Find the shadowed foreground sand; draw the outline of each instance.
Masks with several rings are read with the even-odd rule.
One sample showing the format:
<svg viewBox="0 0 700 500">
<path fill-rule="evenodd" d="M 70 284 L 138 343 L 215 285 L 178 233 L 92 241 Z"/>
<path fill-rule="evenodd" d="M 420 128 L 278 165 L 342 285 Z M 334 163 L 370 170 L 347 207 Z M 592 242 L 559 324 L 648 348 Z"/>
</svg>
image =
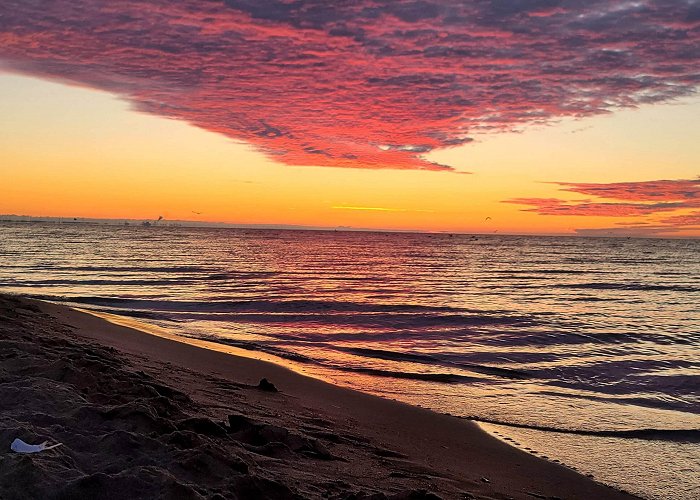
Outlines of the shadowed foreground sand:
<svg viewBox="0 0 700 500">
<path fill-rule="evenodd" d="M 342 500 L 513 498 L 619 499 L 635 497 L 596 483 L 564 467 L 536 458 L 490 437 L 471 422 L 345 389 L 303 376 L 275 364 L 216 351 L 119 326 L 89 314 L 52 304 L 0 295 L 0 499 L 50 498 L 63 499 L 95 498 L 106 499 L 164 498 L 181 499 L 270 499 L 327 498 Z M 31 444 L 53 439 L 64 445 L 32 456 L 9 452 L 10 444 L 16 436 Z M 264 391 L 256 387 L 261 377 L 272 381 L 281 392 Z"/>
</svg>

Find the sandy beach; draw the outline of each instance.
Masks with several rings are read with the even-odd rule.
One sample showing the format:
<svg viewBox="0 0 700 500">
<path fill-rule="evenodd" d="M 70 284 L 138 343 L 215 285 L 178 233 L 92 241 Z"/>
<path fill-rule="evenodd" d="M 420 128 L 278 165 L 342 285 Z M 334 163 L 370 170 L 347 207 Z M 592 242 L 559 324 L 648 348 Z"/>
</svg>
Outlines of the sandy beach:
<svg viewBox="0 0 700 500">
<path fill-rule="evenodd" d="M 514 498 L 619 499 L 636 497 L 599 484 L 567 468 L 536 457 L 489 436 L 473 422 L 338 387 L 296 373 L 280 365 L 215 350 L 115 324 L 87 313 L 50 303 L 0 295 L 0 331 L 2 335 L 0 442 L 6 451 L 0 455 L 0 498 L 177 498 L 288 499 L 305 498 L 360 499 L 427 499 Z M 10 452 L 10 443 L 17 437 L 29 443 L 62 442 L 58 448 L 31 455 Z M 257 387 L 263 377 L 272 383 L 278 392 Z"/>
</svg>

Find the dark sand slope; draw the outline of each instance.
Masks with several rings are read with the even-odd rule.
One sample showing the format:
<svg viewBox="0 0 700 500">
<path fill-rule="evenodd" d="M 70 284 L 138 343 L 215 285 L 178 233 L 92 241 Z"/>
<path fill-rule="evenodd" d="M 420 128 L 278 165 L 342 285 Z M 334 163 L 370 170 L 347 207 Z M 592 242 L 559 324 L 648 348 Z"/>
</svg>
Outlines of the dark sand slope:
<svg viewBox="0 0 700 500">
<path fill-rule="evenodd" d="M 443 498 L 543 498 L 618 499 L 634 497 L 598 484 L 566 468 L 543 461 L 493 439 L 470 422 L 340 388 L 302 376 L 277 365 L 209 350 L 115 325 L 94 316 L 60 306 L 0 296 L 0 498 L 98 498 L 103 499 L 174 498 L 291 499 L 302 498 L 370 499 L 435 499 L 427 490 Z M 18 455 L 8 450 L 15 436 L 33 444 L 48 439 L 64 442 L 64 446 L 34 455 Z M 264 376 L 274 382 L 281 392 L 265 392 L 253 386 Z"/>
</svg>

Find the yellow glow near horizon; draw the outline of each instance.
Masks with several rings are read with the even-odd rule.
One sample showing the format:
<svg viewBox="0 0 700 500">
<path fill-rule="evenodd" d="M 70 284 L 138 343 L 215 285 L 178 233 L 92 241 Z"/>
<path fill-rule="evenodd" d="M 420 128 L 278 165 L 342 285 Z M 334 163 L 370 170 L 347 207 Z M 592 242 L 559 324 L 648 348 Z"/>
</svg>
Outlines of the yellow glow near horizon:
<svg viewBox="0 0 700 500">
<path fill-rule="evenodd" d="M 477 136 L 475 142 L 454 149 L 432 152 L 428 158 L 473 174 L 461 175 L 445 172 L 294 167 L 278 164 L 246 145 L 183 123 L 131 111 L 127 103 L 105 93 L 16 75 L 0 74 L 0 160 L 2 179 L 0 187 L 0 212 L 28 215 L 152 219 L 162 214 L 166 219 L 200 220 L 249 224 L 289 224 L 311 226 L 463 232 L 572 233 L 575 228 L 613 227 L 621 221 L 654 220 L 661 217 L 602 217 L 540 216 L 501 200 L 518 197 L 582 199 L 587 197 L 559 191 L 546 181 L 585 182 L 614 182 L 697 177 L 700 145 L 690 133 L 700 125 L 700 100 L 666 104 L 527 130 L 522 133 Z M 684 235 L 700 235 L 698 231 L 685 231 Z"/>
</svg>

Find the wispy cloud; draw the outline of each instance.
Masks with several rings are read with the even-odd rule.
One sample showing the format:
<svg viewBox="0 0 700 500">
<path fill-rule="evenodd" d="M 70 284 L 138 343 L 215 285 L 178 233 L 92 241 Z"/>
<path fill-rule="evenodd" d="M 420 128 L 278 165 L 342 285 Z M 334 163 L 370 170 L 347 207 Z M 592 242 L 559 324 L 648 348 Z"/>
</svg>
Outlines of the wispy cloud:
<svg viewBox="0 0 700 500">
<path fill-rule="evenodd" d="M 648 236 L 669 235 L 677 234 L 690 230 L 694 231 L 700 229 L 700 211 L 688 214 L 684 214 L 663 218 L 656 222 L 649 221 L 642 223 L 636 223 L 627 221 L 616 224 L 616 227 L 598 228 L 584 228 L 574 230 L 579 234 L 589 236 L 639 236 L 644 237 Z"/>
<path fill-rule="evenodd" d="M 651 236 L 659 234 L 678 232 L 683 230 L 700 228 L 700 211 L 687 212 L 687 210 L 700 208 L 700 178 L 690 179 L 611 183 L 571 183 L 559 182 L 551 183 L 560 186 L 560 190 L 585 195 L 594 196 L 598 199 L 568 200 L 556 198 L 513 198 L 503 202 L 528 206 L 522 210 L 550 216 L 579 216 L 636 217 L 676 211 L 681 213 L 666 216 L 655 220 L 629 221 L 618 222 L 613 228 L 575 229 L 578 233 L 588 235 L 644 235 Z"/>
<path fill-rule="evenodd" d="M 687 226 L 696 227 L 700 228 L 700 211 L 695 211 L 689 213 L 677 215 L 672 216 L 661 219 L 661 223 L 668 225 L 683 227 Z"/>
<path fill-rule="evenodd" d="M 542 215 L 583 216 L 605 216 L 614 217 L 637 216 L 700 207 L 700 179 L 689 179 L 687 180 L 666 180 L 612 183 L 575 183 L 557 182 L 551 183 L 560 186 L 559 190 L 597 197 L 599 200 L 568 200 L 557 198 L 515 198 L 503 201 L 507 203 L 530 206 L 522 210 L 538 213 Z M 620 201 L 601 201 L 603 200 L 622 200 Z"/>
<path fill-rule="evenodd" d="M 605 183 L 569 183 L 559 182 L 555 183 L 565 191 L 607 199 L 638 201 L 651 201 L 655 202 L 666 201 L 700 202 L 700 179 L 688 179 L 686 180 L 664 180 L 633 182 Z"/>
<path fill-rule="evenodd" d="M 693 93 L 700 80 L 698 51 L 700 7 L 697 1 L 659 0 L 592 0 L 585 2 L 566 0 L 364 0 L 337 2 L 318 0 L 135 1 L 56 0 L 52 1 L 3 0 L 0 4 L 0 64 L 8 70 L 90 86 L 118 94 L 140 111 L 187 121 L 193 125 L 248 143 L 285 164 L 345 167 L 450 170 L 423 157 L 430 150 L 464 144 L 474 131 L 503 131 L 567 116 L 589 116 L 646 103 L 665 101 Z"/>
<path fill-rule="evenodd" d="M 597 216 L 620 217 L 646 215 L 661 212 L 673 211 L 687 206 L 681 203 L 660 203 L 650 204 L 644 203 L 594 202 L 590 200 L 567 201 L 554 198 L 515 198 L 503 201 L 507 203 L 530 206 L 521 211 L 535 212 L 540 215 L 583 216 Z"/>
</svg>

